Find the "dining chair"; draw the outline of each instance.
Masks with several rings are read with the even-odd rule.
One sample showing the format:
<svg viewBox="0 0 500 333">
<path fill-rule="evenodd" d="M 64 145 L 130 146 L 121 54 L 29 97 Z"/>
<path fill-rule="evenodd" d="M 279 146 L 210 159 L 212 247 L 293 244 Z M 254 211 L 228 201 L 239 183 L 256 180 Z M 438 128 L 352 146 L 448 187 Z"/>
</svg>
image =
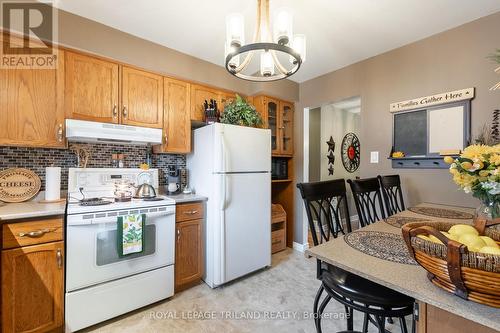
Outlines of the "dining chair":
<svg viewBox="0 0 500 333">
<path fill-rule="evenodd" d="M 398 175 L 393 175 L 381 176 L 377 176 L 379 181 L 381 188 L 385 206 L 386 210 L 387 216 L 390 216 L 405 210 L 405 206 L 402 192 L 400 176 Z"/>
<path fill-rule="evenodd" d="M 347 316 L 347 331 L 341 332 L 353 332 L 353 314 L 355 310 L 364 314 L 363 327 L 363 333 L 367 333 L 369 321 L 374 323 L 381 333 L 385 333 L 385 318 L 394 317 L 400 319 L 401 331 L 407 333 L 406 323 L 404 317 L 413 313 L 414 300 L 407 296 L 317 259 L 317 277 L 321 282 L 313 303 L 313 309 L 316 332 L 321 333 L 321 317 L 327 305 L 332 298 L 344 305 Z M 319 245 L 345 233 L 346 228 L 349 233 L 351 230 L 345 181 L 341 179 L 335 180 L 297 184 L 303 199 L 314 246 Z M 345 220 L 345 228 L 338 228 Z M 320 304 L 322 293 L 327 293 Z"/>
<path fill-rule="evenodd" d="M 359 221 L 360 227 L 366 226 L 370 224 L 386 218 L 382 198 L 379 181 L 377 178 L 368 178 L 364 179 L 347 180 L 350 186 L 353 196 Z"/>
</svg>

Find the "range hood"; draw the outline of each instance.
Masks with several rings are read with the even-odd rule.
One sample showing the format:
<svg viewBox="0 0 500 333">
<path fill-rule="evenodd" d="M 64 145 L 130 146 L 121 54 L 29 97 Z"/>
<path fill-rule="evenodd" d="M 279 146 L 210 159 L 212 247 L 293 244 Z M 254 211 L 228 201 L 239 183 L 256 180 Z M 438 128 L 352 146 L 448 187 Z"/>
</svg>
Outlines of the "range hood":
<svg viewBox="0 0 500 333">
<path fill-rule="evenodd" d="M 70 119 L 66 119 L 66 138 L 70 141 L 86 142 L 105 143 L 118 143 L 135 145 L 158 144 L 162 144 L 162 129 L 147 128 L 143 127 L 104 123 L 78 120 Z"/>
</svg>

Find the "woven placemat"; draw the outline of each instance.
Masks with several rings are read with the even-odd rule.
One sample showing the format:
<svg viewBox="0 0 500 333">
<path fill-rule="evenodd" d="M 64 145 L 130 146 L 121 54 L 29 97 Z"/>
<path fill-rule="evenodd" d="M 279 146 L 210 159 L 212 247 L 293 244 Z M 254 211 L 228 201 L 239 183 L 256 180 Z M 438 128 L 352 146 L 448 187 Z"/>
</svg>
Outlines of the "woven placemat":
<svg viewBox="0 0 500 333">
<path fill-rule="evenodd" d="M 383 221 L 392 226 L 399 228 L 408 223 L 417 222 L 426 222 L 430 220 L 422 218 L 407 216 L 401 216 L 393 215 L 384 220 Z"/>
<path fill-rule="evenodd" d="M 371 256 L 381 259 L 402 264 L 417 265 L 417 263 L 409 256 L 408 249 L 401 235 L 390 233 L 374 231 L 356 231 L 344 236 L 344 239 L 348 245 L 357 250 Z"/>
<path fill-rule="evenodd" d="M 435 217 L 441 218 L 454 219 L 473 219 L 473 214 L 457 210 L 448 209 L 431 207 L 420 206 L 418 207 L 412 207 L 408 208 L 408 210 L 418 214 Z"/>
</svg>

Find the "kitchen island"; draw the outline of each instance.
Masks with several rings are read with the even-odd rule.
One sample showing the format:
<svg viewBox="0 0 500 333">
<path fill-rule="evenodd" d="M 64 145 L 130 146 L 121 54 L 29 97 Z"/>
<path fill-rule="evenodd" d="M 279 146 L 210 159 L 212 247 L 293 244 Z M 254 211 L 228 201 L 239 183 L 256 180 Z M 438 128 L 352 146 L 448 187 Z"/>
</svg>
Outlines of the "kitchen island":
<svg viewBox="0 0 500 333">
<path fill-rule="evenodd" d="M 500 310 L 495 308 L 462 299 L 435 286 L 428 279 L 426 270 L 418 265 L 407 263 L 400 263 L 378 258 L 355 249 L 346 241 L 345 237 L 339 237 L 328 242 L 307 250 L 306 255 L 320 260 L 412 297 L 417 300 L 420 308 L 420 317 L 417 324 L 419 333 L 445 332 L 464 333 L 472 332 L 477 333 L 500 331 Z M 359 230 L 401 235 L 401 229 L 384 221 L 380 221 Z M 420 219 L 435 220 L 463 223 L 471 223 L 473 220 L 439 218 L 421 215 L 410 211 L 405 211 L 394 216 Z M 451 209 L 468 213 L 474 213 L 472 208 L 454 207 L 424 203 L 417 206 Z"/>
</svg>

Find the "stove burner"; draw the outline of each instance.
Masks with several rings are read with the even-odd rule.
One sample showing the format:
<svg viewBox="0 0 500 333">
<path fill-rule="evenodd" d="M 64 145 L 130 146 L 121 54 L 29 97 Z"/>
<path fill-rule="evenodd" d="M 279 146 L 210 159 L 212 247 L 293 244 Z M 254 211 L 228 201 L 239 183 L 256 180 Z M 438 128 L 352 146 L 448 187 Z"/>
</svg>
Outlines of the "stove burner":
<svg viewBox="0 0 500 333">
<path fill-rule="evenodd" d="M 82 199 L 79 204 L 81 206 L 96 206 L 107 205 L 113 203 L 112 201 L 101 199 L 103 198 L 89 198 L 85 199 Z"/>
</svg>

